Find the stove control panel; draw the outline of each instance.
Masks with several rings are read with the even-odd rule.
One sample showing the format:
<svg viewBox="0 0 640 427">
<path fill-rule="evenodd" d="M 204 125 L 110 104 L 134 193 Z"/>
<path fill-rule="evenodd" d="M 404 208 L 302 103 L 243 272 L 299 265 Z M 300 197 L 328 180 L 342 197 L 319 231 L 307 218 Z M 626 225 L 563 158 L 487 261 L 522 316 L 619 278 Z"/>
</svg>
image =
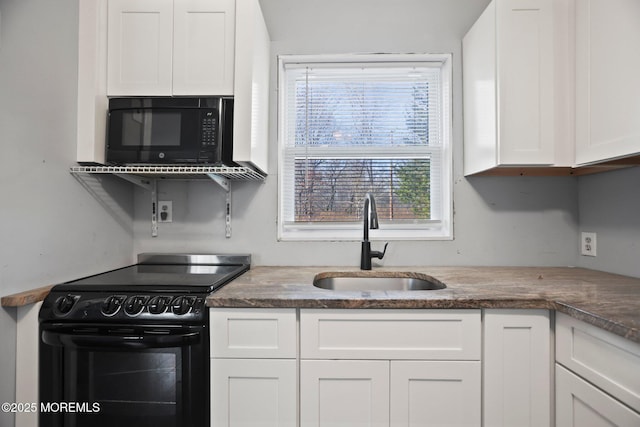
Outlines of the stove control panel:
<svg viewBox="0 0 640 427">
<path fill-rule="evenodd" d="M 205 299 L 207 294 L 177 294 L 169 293 L 147 294 L 134 294 L 126 293 L 116 294 L 85 292 L 75 294 L 71 292 L 52 292 L 45 300 L 40 317 L 49 320 L 93 320 L 97 321 L 110 319 L 122 321 L 136 320 L 173 320 L 196 321 L 204 316 L 206 312 Z"/>
</svg>

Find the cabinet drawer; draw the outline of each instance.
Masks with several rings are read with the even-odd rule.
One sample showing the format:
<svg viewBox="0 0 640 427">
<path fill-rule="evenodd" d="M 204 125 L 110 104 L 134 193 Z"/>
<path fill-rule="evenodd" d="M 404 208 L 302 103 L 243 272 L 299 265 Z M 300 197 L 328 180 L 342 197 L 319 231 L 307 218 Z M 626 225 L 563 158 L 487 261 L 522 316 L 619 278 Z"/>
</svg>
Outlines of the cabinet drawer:
<svg viewBox="0 0 640 427">
<path fill-rule="evenodd" d="M 556 318 L 556 360 L 566 367 L 636 410 L 640 412 L 640 345 L 599 328 L 574 319 L 559 312 Z"/>
<path fill-rule="evenodd" d="M 210 309 L 211 357 L 220 358 L 296 358 L 297 337 L 296 309 L 254 309 Z"/>
<path fill-rule="evenodd" d="M 560 365 L 556 365 L 556 427 L 598 427 L 602 426 L 613 427 L 628 427 L 640 425 L 640 414 L 632 410 L 618 401 L 580 378 L 564 368 Z"/>
<path fill-rule="evenodd" d="M 301 338 L 301 357 L 308 359 L 396 359 L 451 360 L 480 360 L 481 336 L 481 319 L 480 310 L 342 310 L 301 310 L 300 318 Z"/>
</svg>

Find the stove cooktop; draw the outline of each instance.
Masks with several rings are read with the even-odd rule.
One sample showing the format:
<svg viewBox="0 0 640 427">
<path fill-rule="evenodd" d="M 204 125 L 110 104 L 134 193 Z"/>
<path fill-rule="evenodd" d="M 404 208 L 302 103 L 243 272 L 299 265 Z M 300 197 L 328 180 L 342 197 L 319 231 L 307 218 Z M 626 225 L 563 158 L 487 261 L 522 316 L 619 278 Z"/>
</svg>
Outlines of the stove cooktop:
<svg viewBox="0 0 640 427">
<path fill-rule="evenodd" d="M 59 291 L 90 292 L 94 291 L 135 292 L 171 292 L 194 293 L 210 293 L 242 274 L 250 268 L 250 255 L 178 255 L 156 254 L 140 254 L 139 259 L 140 263 L 135 265 L 56 285 L 52 290 Z"/>
<path fill-rule="evenodd" d="M 86 291 L 110 291 L 124 292 L 131 291 L 164 292 L 192 292 L 207 293 L 212 292 L 249 269 L 249 265 L 225 265 L 221 266 L 207 265 L 135 265 L 55 286 L 53 290 Z"/>
</svg>

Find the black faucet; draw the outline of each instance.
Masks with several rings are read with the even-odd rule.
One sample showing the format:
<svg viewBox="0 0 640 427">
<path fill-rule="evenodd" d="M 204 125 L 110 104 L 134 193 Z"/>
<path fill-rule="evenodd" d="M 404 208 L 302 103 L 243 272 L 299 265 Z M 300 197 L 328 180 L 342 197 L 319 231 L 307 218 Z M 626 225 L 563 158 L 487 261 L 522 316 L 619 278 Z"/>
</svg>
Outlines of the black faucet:
<svg viewBox="0 0 640 427">
<path fill-rule="evenodd" d="M 378 229 L 379 227 L 375 200 L 372 194 L 368 193 L 365 196 L 363 208 L 363 223 L 364 229 L 363 236 L 363 240 L 361 244 L 361 270 L 372 270 L 371 258 L 375 258 L 382 259 L 385 255 L 388 243 L 386 243 L 382 252 L 378 251 L 372 251 L 369 239 L 369 229 Z"/>
</svg>

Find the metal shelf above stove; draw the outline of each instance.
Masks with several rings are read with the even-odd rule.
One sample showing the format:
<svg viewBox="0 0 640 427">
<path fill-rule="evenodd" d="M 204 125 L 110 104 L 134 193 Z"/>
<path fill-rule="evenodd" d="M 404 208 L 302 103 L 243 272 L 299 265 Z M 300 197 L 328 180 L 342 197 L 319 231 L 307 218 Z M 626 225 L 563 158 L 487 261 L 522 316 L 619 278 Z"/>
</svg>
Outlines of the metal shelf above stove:
<svg viewBox="0 0 640 427">
<path fill-rule="evenodd" d="M 250 180 L 263 181 L 267 176 L 261 172 L 245 166 L 230 167 L 228 166 L 205 166 L 183 165 L 127 165 L 125 166 L 76 166 L 71 168 L 71 173 L 76 174 L 90 173 L 93 174 L 126 174 L 139 176 L 156 179 L 184 179 L 188 180 L 199 179 L 211 179 L 215 176 L 233 180 Z"/>
<path fill-rule="evenodd" d="M 151 237 L 158 237 L 157 188 L 158 180 L 212 180 L 222 187 L 226 194 L 226 204 L 225 208 L 226 218 L 225 234 L 227 238 L 231 238 L 231 181 L 264 181 L 267 175 L 260 171 L 244 166 L 231 167 L 227 166 L 174 165 L 142 165 L 108 166 L 97 165 L 93 166 L 75 166 L 70 168 L 70 172 L 77 178 L 82 181 L 85 174 L 108 174 L 117 176 L 145 189 L 151 192 L 152 213 L 151 220 Z M 83 182 L 85 188 L 90 187 Z"/>
</svg>

